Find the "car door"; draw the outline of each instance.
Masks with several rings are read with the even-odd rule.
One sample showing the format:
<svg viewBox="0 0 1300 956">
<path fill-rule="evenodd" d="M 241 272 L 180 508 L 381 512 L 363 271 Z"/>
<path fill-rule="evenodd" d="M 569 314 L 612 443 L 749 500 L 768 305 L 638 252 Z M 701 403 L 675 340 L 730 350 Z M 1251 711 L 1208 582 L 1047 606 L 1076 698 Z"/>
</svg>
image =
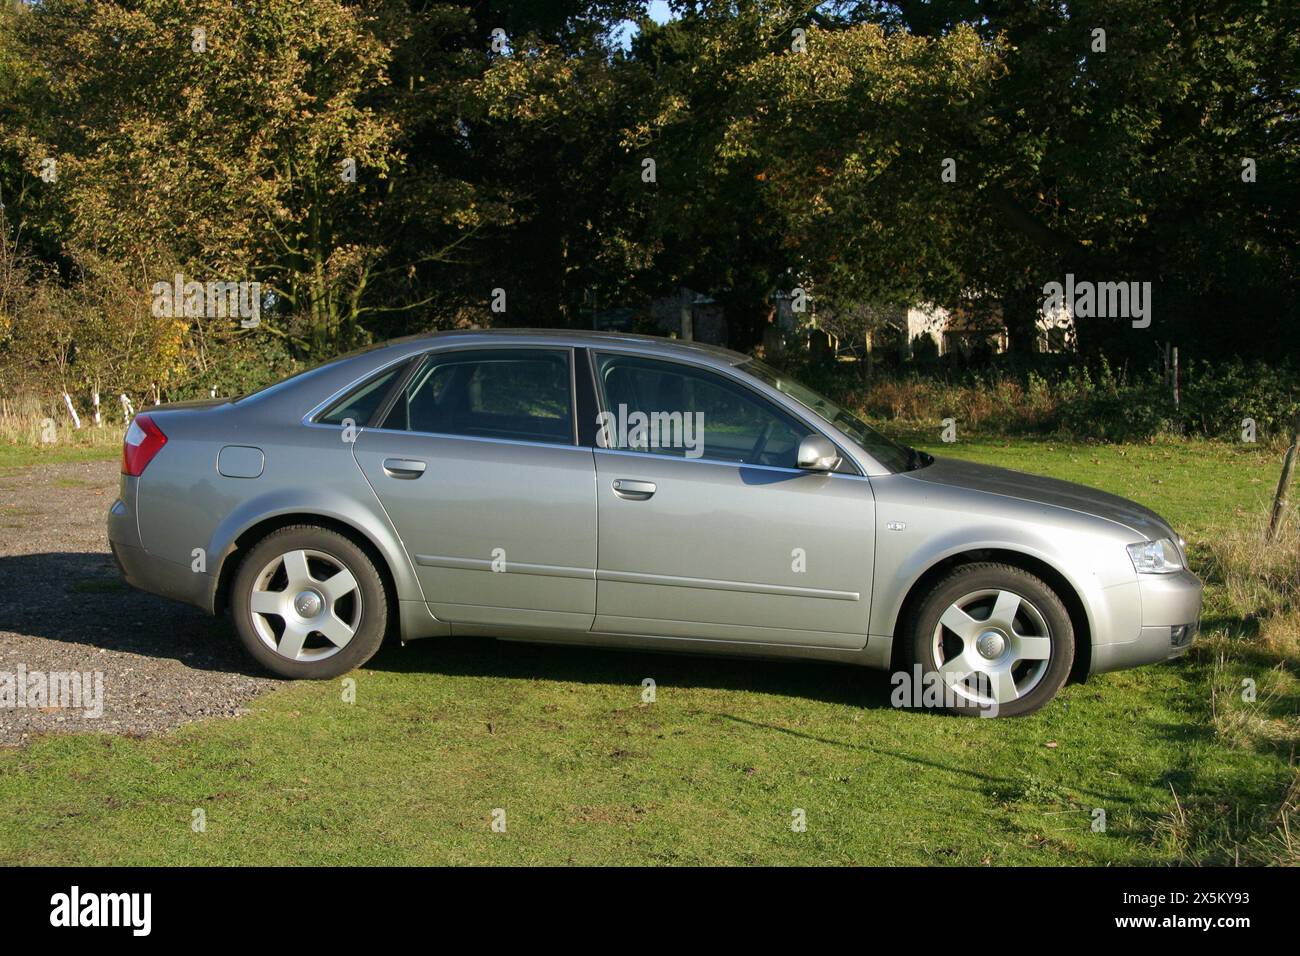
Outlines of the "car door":
<svg viewBox="0 0 1300 956">
<path fill-rule="evenodd" d="M 866 644 L 874 546 L 874 503 L 868 479 L 857 474 L 813 473 L 794 467 L 798 443 L 814 429 L 734 376 L 692 364 L 625 353 L 593 353 L 593 364 L 603 422 L 595 456 L 598 510 L 597 631 L 752 643 L 858 648 Z"/>
<path fill-rule="evenodd" d="M 592 450 L 576 444 L 571 348 L 512 347 L 439 350 L 424 357 L 403 385 L 377 427 L 364 428 L 355 441 L 356 460 L 389 515 L 415 567 L 427 601 L 438 619 L 465 624 L 590 629 L 595 607 L 596 515 Z"/>
</svg>

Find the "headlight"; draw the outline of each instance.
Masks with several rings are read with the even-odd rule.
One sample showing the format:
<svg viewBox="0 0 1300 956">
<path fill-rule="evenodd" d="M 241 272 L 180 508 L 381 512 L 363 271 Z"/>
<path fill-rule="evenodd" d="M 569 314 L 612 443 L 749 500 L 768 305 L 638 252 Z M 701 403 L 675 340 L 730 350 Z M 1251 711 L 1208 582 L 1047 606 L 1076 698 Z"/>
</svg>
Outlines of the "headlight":
<svg viewBox="0 0 1300 956">
<path fill-rule="evenodd" d="M 1170 573 L 1182 570 L 1183 566 L 1177 545 L 1169 539 L 1161 539 L 1156 541 L 1146 541 L 1128 545 L 1127 550 L 1137 573 Z"/>
</svg>

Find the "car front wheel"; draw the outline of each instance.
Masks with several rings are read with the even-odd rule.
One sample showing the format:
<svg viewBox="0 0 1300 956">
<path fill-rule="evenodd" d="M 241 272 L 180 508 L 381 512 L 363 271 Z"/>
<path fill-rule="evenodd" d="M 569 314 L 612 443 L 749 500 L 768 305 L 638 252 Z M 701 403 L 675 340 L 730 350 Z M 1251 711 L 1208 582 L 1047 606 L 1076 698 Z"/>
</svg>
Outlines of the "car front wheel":
<svg viewBox="0 0 1300 956">
<path fill-rule="evenodd" d="M 347 537 L 328 529 L 305 525 L 286 527 L 273 532 L 254 546 L 243 560 L 232 585 L 231 608 L 240 641 L 253 658 L 278 676 L 297 679 L 334 678 L 366 663 L 380 647 L 387 626 L 388 606 L 382 579 L 368 555 Z"/>
<path fill-rule="evenodd" d="M 940 694 L 940 707 L 957 714 L 995 716 L 1015 716 L 1033 713 L 1053 698 L 1067 679 L 1074 658 L 1074 636 L 1069 614 L 1056 592 L 1036 576 L 1020 568 L 1004 564 L 982 563 L 960 566 L 937 583 L 913 614 L 909 643 L 911 661 Z"/>
</svg>

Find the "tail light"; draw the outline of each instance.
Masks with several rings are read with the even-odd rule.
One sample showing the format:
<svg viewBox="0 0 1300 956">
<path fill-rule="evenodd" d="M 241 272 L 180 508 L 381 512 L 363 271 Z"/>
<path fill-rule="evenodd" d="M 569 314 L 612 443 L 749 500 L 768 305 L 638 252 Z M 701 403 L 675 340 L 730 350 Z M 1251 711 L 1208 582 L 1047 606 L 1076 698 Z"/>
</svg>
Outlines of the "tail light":
<svg viewBox="0 0 1300 956">
<path fill-rule="evenodd" d="M 150 462 L 167 442 L 166 436 L 148 414 L 141 413 L 135 416 L 124 438 L 121 472 L 130 476 L 140 476 Z"/>
</svg>

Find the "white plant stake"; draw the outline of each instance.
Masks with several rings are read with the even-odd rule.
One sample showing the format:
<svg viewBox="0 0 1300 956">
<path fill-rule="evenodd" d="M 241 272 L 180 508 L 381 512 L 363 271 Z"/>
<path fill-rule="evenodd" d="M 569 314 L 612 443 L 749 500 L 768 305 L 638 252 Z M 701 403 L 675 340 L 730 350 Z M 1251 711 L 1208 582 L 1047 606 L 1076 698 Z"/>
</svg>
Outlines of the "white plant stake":
<svg viewBox="0 0 1300 956">
<path fill-rule="evenodd" d="M 102 422 L 100 408 L 100 395 L 98 391 L 94 391 L 92 395 L 94 412 L 93 417 L 96 426 L 101 426 Z"/>
<path fill-rule="evenodd" d="M 82 425 L 73 405 L 70 395 L 65 391 L 63 395 L 64 400 L 70 414 L 74 422 L 75 428 L 79 430 Z"/>
<path fill-rule="evenodd" d="M 121 393 L 120 398 L 123 408 L 124 422 L 129 423 L 134 413 L 133 405 L 128 398 L 125 393 Z"/>
</svg>

